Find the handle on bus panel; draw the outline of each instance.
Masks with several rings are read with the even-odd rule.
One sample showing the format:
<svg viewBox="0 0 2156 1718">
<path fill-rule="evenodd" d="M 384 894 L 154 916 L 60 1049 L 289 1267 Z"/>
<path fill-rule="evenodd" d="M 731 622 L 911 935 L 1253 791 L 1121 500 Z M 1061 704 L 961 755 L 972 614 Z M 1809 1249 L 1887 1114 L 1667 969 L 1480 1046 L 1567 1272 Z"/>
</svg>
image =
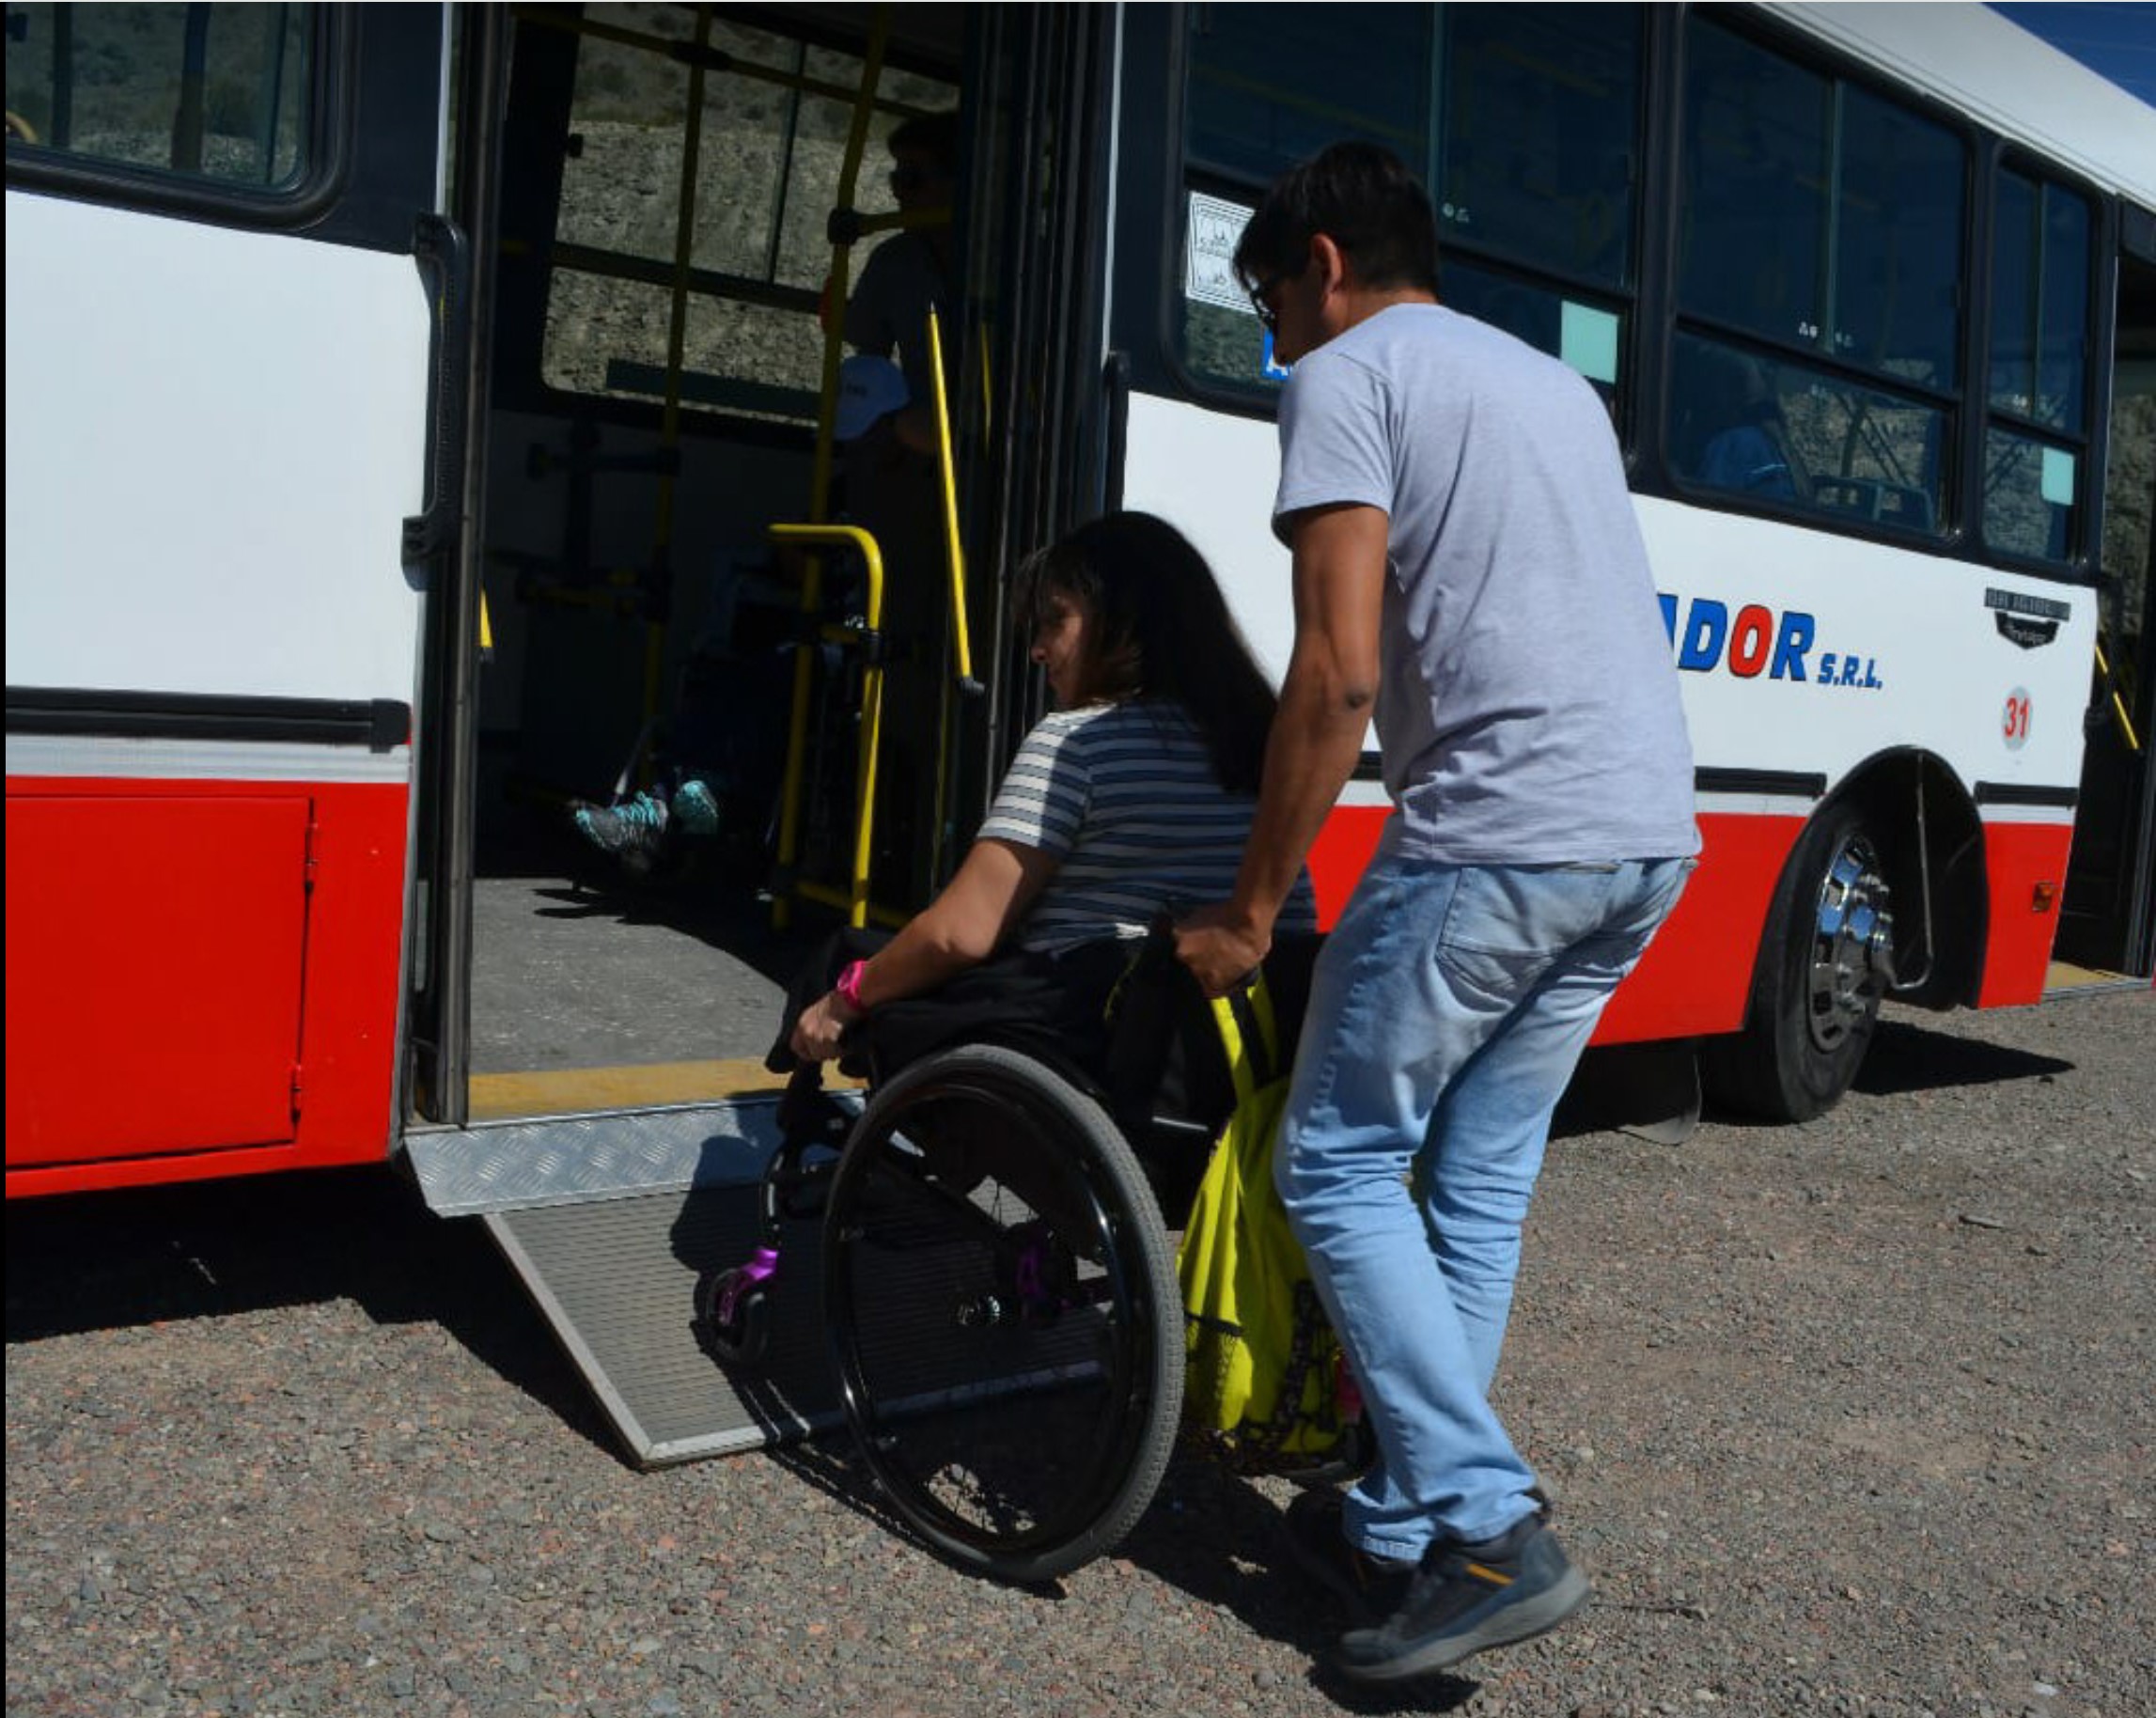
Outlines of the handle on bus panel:
<svg viewBox="0 0 2156 1718">
<path fill-rule="evenodd" d="M 454 549 L 462 515 L 465 455 L 465 425 L 470 385 L 468 298 L 471 273 L 469 238 L 456 223 L 431 211 L 417 218 L 414 234 L 413 252 L 428 279 L 433 305 L 428 434 L 429 466 L 424 512 L 405 519 L 402 554 L 407 564 L 431 560 Z"/>
</svg>

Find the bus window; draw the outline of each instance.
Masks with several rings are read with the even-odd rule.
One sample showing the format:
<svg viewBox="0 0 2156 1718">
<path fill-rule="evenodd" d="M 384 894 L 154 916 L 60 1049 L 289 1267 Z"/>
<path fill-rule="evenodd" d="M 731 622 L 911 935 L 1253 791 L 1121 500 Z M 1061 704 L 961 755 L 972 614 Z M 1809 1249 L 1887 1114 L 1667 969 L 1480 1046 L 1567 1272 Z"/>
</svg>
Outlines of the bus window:
<svg viewBox="0 0 2156 1718">
<path fill-rule="evenodd" d="M 298 189 L 308 173 L 314 7 L 279 5 L 48 5 L 9 6 L 6 71 L 8 151 L 26 146 L 84 162 L 264 191 L 288 192 Z"/>
<path fill-rule="evenodd" d="M 1225 6 L 1191 9 L 1185 148 L 1192 187 L 1177 333 L 1185 367 L 1206 380 L 1248 387 L 1278 383 L 1250 306 L 1217 265 L 1260 190 L 1283 170 L 1336 140 L 1364 139 L 1391 148 L 1422 172 L 1438 210 L 1444 300 L 1568 360 L 1609 393 L 1615 389 L 1626 306 L 1611 299 L 1633 284 L 1643 26 L 1637 8 L 1570 6 L 1279 8 Z M 1211 195 L 1214 186 L 1235 186 L 1242 202 Z"/>
<path fill-rule="evenodd" d="M 1859 86 L 1797 64 L 1697 18 L 1687 31 L 1682 247 L 1667 431 L 1671 466 L 1680 481 L 1735 498 L 1800 508 L 1826 521 L 1854 527 L 1937 535 L 1946 528 L 1945 461 L 1959 390 L 1968 149 L 1957 135 Z"/>
<path fill-rule="evenodd" d="M 1820 294 L 1826 220 L 1828 81 L 1716 27 L 1695 22 L 1687 39 L 1686 164 L 1679 305 L 1690 314 L 1777 341 L 1814 343 L 1826 317 Z"/>
<path fill-rule="evenodd" d="M 2079 451 L 2054 445 L 1993 426 L 1987 433 L 1984 451 L 1983 528 L 1986 541 L 1994 549 L 2036 559 L 2062 561 L 2070 557 L 2076 544 L 2074 502 L 2078 487 Z"/>
<path fill-rule="evenodd" d="M 2088 334 L 2091 217 L 2086 200 L 2054 185 L 2039 185 L 2011 171 L 2000 173 L 1995 207 L 1992 289 L 1990 405 L 1995 410 L 2050 429 L 2077 433 L 2084 426 L 2086 409 L 2084 354 Z"/>
<path fill-rule="evenodd" d="M 1636 8 L 1596 6 L 1497 7 L 1456 6 L 1445 9 L 1442 125 L 1431 188 L 1438 205 L 1441 240 L 1487 250 L 1565 276 L 1612 289 L 1629 285 L 1632 277 L 1642 23 Z"/>
<path fill-rule="evenodd" d="M 1441 253 L 1441 300 L 1452 308 L 1499 328 L 1550 354 L 1561 358 L 1595 384 L 1607 404 L 1614 404 L 1625 316 L 1621 307 L 1464 261 L 1457 254 Z"/>
<path fill-rule="evenodd" d="M 1957 136 L 1857 87 L 1843 90 L 1833 247 L 1836 261 L 1828 325 L 1821 337 L 1837 359 L 1893 378 L 1943 390 L 1955 388 L 1959 379 L 1966 154 Z"/>
<path fill-rule="evenodd" d="M 1867 526 L 1929 533 L 1938 529 L 1946 414 L 1935 408 L 1859 385 L 1828 371 L 1690 335 L 1679 335 L 1673 350 L 1670 449 L 1673 466 L 1687 482 L 1734 496 L 1790 504 Z"/>
<path fill-rule="evenodd" d="M 1982 510 L 1983 539 L 1993 549 L 2037 560 L 2064 563 L 2080 549 L 2078 497 L 2086 460 L 2087 417 L 2086 351 L 2089 330 L 2092 218 L 2086 200 L 2054 184 L 2041 184 L 2012 171 L 2001 171 L 1995 195 L 1988 398 L 1992 417 L 1984 444 Z"/>
<path fill-rule="evenodd" d="M 1957 385 L 1967 154 L 1956 135 L 1864 89 L 1788 61 L 1697 19 L 1688 34 L 1683 258 L 1679 286 L 1681 313 L 1831 357 L 1887 379 L 1944 392 Z"/>
<path fill-rule="evenodd" d="M 836 201 L 860 58 L 726 20 L 711 22 L 712 65 L 704 77 L 680 384 L 681 402 L 747 417 L 812 425 L 816 421 L 824 341 L 817 311 L 833 256 L 825 223 Z M 665 394 L 690 77 L 686 63 L 671 55 L 695 24 L 678 7 L 587 6 L 584 19 L 609 34 L 581 36 L 553 258 L 540 373 L 551 388 L 653 401 Z M 955 107 L 951 86 L 888 67 L 854 202 L 865 214 L 895 207 L 883 171 L 883 136 L 909 113 Z M 854 279 L 867 251 L 853 252 Z"/>
<path fill-rule="evenodd" d="M 1191 8 L 1186 113 L 1188 159 L 1192 168 L 1258 191 L 1287 167 L 1336 142 L 1354 138 L 1380 144 L 1416 163 L 1427 149 L 1432 11 L 1427 7 L 1343 4 L 1320 8 L 1231 5 Z"/>
</svg>

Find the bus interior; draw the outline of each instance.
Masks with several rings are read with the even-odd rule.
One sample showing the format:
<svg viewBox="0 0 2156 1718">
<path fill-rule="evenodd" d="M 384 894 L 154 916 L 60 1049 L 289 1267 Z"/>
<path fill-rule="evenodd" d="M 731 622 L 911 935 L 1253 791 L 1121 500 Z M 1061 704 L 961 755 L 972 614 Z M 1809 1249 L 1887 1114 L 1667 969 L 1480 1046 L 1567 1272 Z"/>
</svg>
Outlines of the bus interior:
<svg viewBox="0 0 2156 1718">
<path fill-rule="evenodd" d="M 421 977 L 417 1108 L 455 1120 L 454 1069 L 464 1062 L 471 1119 L 707 1099 L 759 1085 L 786 979 L 851 909 L 865 676 L 878 653 L 860 640 L 867 591 L 859 552 L 774 544 L 769 527 L 869 516 L 883 534 L 885 677 L 867 917 L 888 925 L 919 906 L 949 866 L 961 793 L 977 791 L 991 697 L 1008 697 L 991 588 L 956 609 L 945 526 L 981 538 L 992 387 L 984 326 L 947 331 L 949 516 L 934 507 L 943 457 L 895 450 L 888 424 L 841 445 L 826 365 L 836 267 L 856 286 L 878 243 L 936 243 L 946 258 L 994 237 L 980 181 L 899 236 L 890 133 L 908 120 L 967 125 L 966 57 L 992 54 L 957 6 L 721 8 L 653 5 L 509 8 L 507 21 L 469 13 L 460 98 L 500 112 L 461 135 L 500 141 L 487 155 L 452 153 L 453 194 L 470 213 L 480 326 L 471 485 L 479 529 L 478 653 L 470 752 L 432 819 L 437 881 L 453 899 L 468 851 L 468 1039 L 456 1058 L 456 914 L 430 938 L 442 970 Z M 949 288 L 977 307 L 992 291 L 992 270 L 979 265 Z M 841 253 L 833 211 L 850 205 L 869 229 Z M 955 660 L 966 609 L 981 665 Z M 796 659 L 812 661 L 796 710 Z"/>
</svg>

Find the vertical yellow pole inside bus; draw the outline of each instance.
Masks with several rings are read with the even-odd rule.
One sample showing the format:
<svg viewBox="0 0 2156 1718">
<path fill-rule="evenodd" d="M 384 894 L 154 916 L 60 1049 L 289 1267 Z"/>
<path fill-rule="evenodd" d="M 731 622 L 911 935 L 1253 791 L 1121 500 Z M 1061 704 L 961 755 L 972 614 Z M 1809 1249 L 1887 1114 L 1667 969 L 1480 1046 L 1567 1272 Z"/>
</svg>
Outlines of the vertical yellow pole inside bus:
<svg viewBox="0 0 2156 1718">
<path fill-rule="evenodd" d="M 782 784 L 777 855 L 779 885 L 773 892 L 773 921 L 776 929 L 787 929 L 791 917 L 792 868 L 799 858 L 801 808 L 813 672 L 812 651 L 805 639 L 796 657 L 787 753 Z M 845 306 L 849 294 L 851 241 L 843 238 L 835 242 L 825 306 L 826 322 L 818 431 L 812 476 L 810 516 L 812 526 L 821 526 L 827 519 Z M 889 24 L 889 6 L 877 7 L 863 67 L 837 190 L 837 208 L 851 211 Z M 802 609 L 805 633 L 820 607 L 821 560 L 811 553 L 802 572 Z M 881 557 L 874 570 L 875 597 L 880 598 Z M 881 669 L 875 668 L 877 695 L 880 702 Z M 865 823 L 856 844 L 866 840 Z M 864 716 L 864 734 L 872 726 Z M 872 614 L 868 626 L 879 625 Z"/>
<path fill-rule="evenodd" d="M 936 417 L 940 475 L 953 621 L 957 671 L 961 684 L 970 690 L 975 685 L 971 666 L 962 549 L 958 520 L 954 457 L 938 317 L 931 307 L 927 318 L 930 360 L 931 383 Z"/>
<path fill-rule="evenodd" d="M 884 671 L 880 652 L 871 648 L 864 668 L 861 725 L 858 742 L 855 831 L 848 885 L 841 904 L 852 928 L 867 924 L 873 816 Z M 864 558 L 867 579 L 865 628 L 872 639 L 880 633 L 884 577 L 880 549 L 871 534 L 852 525 L 775 524 L 769 527 L 771 539 L 783 544 L 852 546 Z M 799 891 L 815 898 L 830 898 L 806 884 Z"/>
<path fill-rule="evenodd" d="M 2100 640 L 2095 647 L 2098 669 L 2107 687 L 2115 716 L 2129 751 L 2137 753 L 2142 749 L 2140 740 L 2132 721 L 2128 709 L 2112 677 L 2111 668 Z"/>
</svg>

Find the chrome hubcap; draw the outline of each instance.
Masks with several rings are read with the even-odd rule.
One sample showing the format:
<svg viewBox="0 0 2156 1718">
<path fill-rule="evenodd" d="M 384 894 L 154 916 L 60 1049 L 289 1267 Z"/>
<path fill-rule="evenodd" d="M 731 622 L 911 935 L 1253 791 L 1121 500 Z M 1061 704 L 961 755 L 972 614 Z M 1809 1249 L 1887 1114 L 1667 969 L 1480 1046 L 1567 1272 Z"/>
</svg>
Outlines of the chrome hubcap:
<svg viewBox="0 0 2156 1718">
<path fill-rule="evenodd" d="M 1893 978 L 1892 913 L 1889 888 L 1880 873 L 1877 851 L 1867 837 L 1855 834 L 1843 843 L 1825 872 L 1817 906 L 1807 996 L 1807 1023 L 1814 1045 L 1831 1054 L 1869 1020 Z"/>
</svg>

